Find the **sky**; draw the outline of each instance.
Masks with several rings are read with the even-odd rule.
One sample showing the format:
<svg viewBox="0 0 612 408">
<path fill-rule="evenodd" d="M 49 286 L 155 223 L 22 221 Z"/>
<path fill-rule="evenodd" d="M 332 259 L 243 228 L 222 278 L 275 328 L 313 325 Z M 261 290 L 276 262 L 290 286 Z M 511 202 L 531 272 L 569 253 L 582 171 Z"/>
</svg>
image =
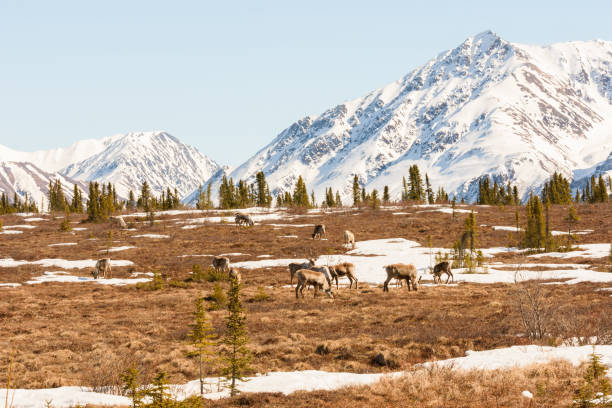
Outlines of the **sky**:
<svg viewBox="0 0 612 408">
<path fill-rule="evenodd" d="M 164 1 L 148 0 L 62 1 L 0 0 L 0 144 L 17 150 L 30 151 L 67 146 L 81 139 L 99 138 L 132 131 L 165 130 L 220 163 L 237 166 L 271 141 L 277 134 L 305 115 L 316 115 L 329 108 L 397 80 L 446 49 L 454 48 L 467 38 L 489 28 L 508 41 L 533 44 L 595 39 L 612 40 L 612 1 L 590 1 L 492 1 L 316 1 Z"/>
</svg>

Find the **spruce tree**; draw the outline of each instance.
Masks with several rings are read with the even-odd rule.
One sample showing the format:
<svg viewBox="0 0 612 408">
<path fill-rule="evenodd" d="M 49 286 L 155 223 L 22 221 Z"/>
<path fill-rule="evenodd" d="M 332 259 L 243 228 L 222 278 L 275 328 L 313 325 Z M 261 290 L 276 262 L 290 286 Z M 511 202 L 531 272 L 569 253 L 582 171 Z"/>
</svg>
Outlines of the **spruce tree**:
<svg viewBox="0 0 612 408">
<path fill-rule="evenodd" d="M 423 189 L 423 183 L 418 166 L 416 165 L 411 166 L 409 170 L 409 178 L 410 182 L 409 197 L 410 200 L 418 202 L 422 202 L 425 197 Z"/>
<path fill-rule="evenodd" d="M 389 189 L 388 185 L 385 185 L 383 191 L 383 196 L 382 201 L 384 206 L 385 205 L 389 204 L 390 200 L 390 196 Z"/>
<path fill-rule="evenodd" d="M 152 382 L 151 388 L 147 392 L 147 396 L 151 398 L 151 408 L 163 408 L 169 406 L 168 402 L 170 401 L 172 396 L 168 390 L 168 383 L 167 374 L 162 370 L 157 373 Z"/>
<path fill-rule="evenodd" d="M 402 202 L 407 202 L 409 199 L 409 191 L 407 182 L 405 176 L 403 176 L 402 179 L 402 193 L 401 198 Z"/>
<path fill-rule="evenodd" d="M 201 296 L 195 299 L 195 310 L 193 314 L 193 322 L 190 326 L 191 330 L 188 336 L 190 340 L 190 344 L 193 350 L 188 353 L 188 356 L 197 356 L 199 360 L 200 395 L 204 394 L 203 362 L 209 362 L 213 360 L 211 356 L 215 354 L 213 348 L 216 345 L 214 329 L 211 324 L 206 313 L 205 302 L 204 297 Z"/>
<path fill-rule="evenodd" d="M 139 408 L 143 406 L 142 399 L 142 395 L 141 386 L 139 382 L 139 372 L 138 368 L 134 364 L 128 368 L 120 375 L 120 379 L 123 383 L 123 390 L 128 397 L 132 399 L 132 408 Z"/>
<path fill-rule="evenodd" d="M 271 199 L 269 199 L 269 189 L 263 171 L 259 171 L 256 175 L 256 205 L 260 207 L 269 207 L 271 203 Z"/>
<path fill-rule="evenodd" d="M 354 175 L 352 191 L 353 195 L 353 206 L 359 206 L 361 201 L 360 194 L 360 188 L 359 179 L 358 175 Z"/>
<path fill-rule="evenodd" d="M 545 244 L 546 238 L 545 223 L 542 203 L 539 197 L 531 195 L 526 205 L 527 219 L 527 224 L 525 232 L 525 238 L 524 245 L 525 247 L 534 249 L 538 252 Z"/>
<path fill-rule="evenodd" d="M 198 188 L 198 193 L 196 203 L 196 208 L 200 210 L 204 209 L 206 208 L 205 201 L 205 194 L 203 190 L 203 186 L 201 184 Z"/>
<path fill-rule="evenodd" d="M 228 293 L 228 315 L 226 321 L 226 333 L 223 339 L 223 343 L 228 346 L 222 357 L 225 365 L 222 369 L 222 374 L 229 382 L 230 396 L 236 396 L 239 392 L 236 381 L 244 381 L 246 373 L 250 370 L 251 353 L 247 347 L 248 339 L 248 335 L 246 327 L 246 316 L 240 298 L 241 285 L 235 278 L 231 278 Z"/>
<path fill-rule="evenodd" d="M 142 183 L 141 187 L 141 191 L 140 195 L 138 199 L 138 207 L 146 211 L 150 210 L 149 209 L 151 197 L 151 193 L 149 185 L 147 181 L 146 180 Z"/>
<path fill-rule="evenodd" d="M 336 191 L 335 202 L 336 207 L 341 208 L 343 205 L 341 197 L 339 191 Z"/>
<path fill-rule="evenodd" d="M 433 191 L 427 174 L 427 172 L 425 176 L 426 188 L 426 192 L 427 200 L 429 204 L 434 204 L 434 196 Z"/>
<path fill-rule="evenodd" d="M 308 208 L 310 205 L 306 185 L 302 177 L 303 176 L 299 176 L 295 186 L 292 200 L 292 204 L 297 207 L 303 207 Z"/>
<path fill-rule="evenodd" d="M 373 189 L 371 196 L 371 203 L 372 207 L 374 210 L 379 209 L 380 205 L 380 200 L 378 196 L 378 191 L 375 189 Z"/>
</svg>

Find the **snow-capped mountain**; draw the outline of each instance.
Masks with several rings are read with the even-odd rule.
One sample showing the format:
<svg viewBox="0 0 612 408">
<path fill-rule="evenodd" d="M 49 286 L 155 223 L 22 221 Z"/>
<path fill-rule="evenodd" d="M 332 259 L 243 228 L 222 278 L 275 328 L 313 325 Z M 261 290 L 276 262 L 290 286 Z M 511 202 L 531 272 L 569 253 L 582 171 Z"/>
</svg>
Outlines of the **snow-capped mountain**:
<svg viewBox="0 0 612 408">
<path fill-rule="evenodd" d="M 154 195 L 158 195 L 168 187 L 172 189 L 176 187 L 180 197 L 184 197 L 209 179 L 220 167 L 217 163 L 202 154 L 195 148 L 182 143 L 176 138 L 165 132 L 140 132 L 114 136 L 108 139 L 104 139 L 104 149 L 80 161 L 69 165 L 61 170 L 62 174 L 75 179 L 85 181 L 94 180 L 99 182 L 115 184 L 118 194 L 125 198 L 132 189 L 137 196 L 142 184 L 145 179 L 149 184 Z"/>
<path fill-rule="evenodd" d="M 66 148 L 58 148 L 50 150 L 44 150 L 33 152 L 23 152 L 14 150 L 4 146 L 0 145 L 0 161 L 28 162 L 48 172 L 56 172 L 64 168 L 73 163 L 78 162 L 102 151 L 111 143 L 122 135 L 118 135 L 100 139 L 91 139 L 79 141 Z"/>
<path fill-rule="evenodd" d="M 488 31 L 469 38 L 455 49 L 444 52 L 399 80 L 357 99 L 340 104 L 316 116 L 307 116 L 292 124 L 261 150 L 231 173 L 234 180 L 243 179 L 253 181 L 256 172 L 263 170 L 273 193 L 292 189 L 297 178 L 301 174 L 320 202 L 325 188 L 330 186 L 348 197 L 353 175 L 357 174 L 367 189 L 389 187 L 393 197 L 400 197 L 402 176 L 408 175 L 409 166 L 416 164 L 428 175 L 434 187 L 442 186 L 450 193 L 473 200 L 477 191 L 477 179 L 486 173 L 501 182 L 517 184 L 522 194 L 538 189 L 555 170 L 571 178 L 605 160 L 612 150 L 612 42 L 596 41 L 563 43 L 546 46 L 523 45 L 508 42 Z"/>
<path fill-rule="evenodd" d="M 35 202 L 40 210 L 46 210 L 46 208 L 42 207 L 43 203 L 48 204 L 49 181 L 60 180 L 63 191 L 66 197 L 72 197 L 75 183 L 82 190 L 85 200 L 87 196 L 87 188 L 84 183 L 72 179 L 64 176 L 56 172 L 52 173 L 42 170 L 33 164 L 25 162 L 0 162 L 0 192 L 4 192 L 8 197 L 10 202 L 13 202 L 14 193 L 17 193 L 20 199 L 24 201 L 26 194 L 29 200 Z"/>
</svg>

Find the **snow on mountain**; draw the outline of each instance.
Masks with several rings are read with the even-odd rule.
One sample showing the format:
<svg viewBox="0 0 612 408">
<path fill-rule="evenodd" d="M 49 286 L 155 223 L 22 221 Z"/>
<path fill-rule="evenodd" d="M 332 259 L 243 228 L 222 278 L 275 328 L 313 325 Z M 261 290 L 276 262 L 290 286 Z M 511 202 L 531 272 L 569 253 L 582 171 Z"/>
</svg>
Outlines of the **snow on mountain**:
<svg viewBox="0 0 612 408">
<path fill-rule="evenodd" d="M 117 138 L 122 135 L 117 135 L 98 140 L 96 139 L 91 139 L 79 141 L 66 148 L 58 148 L 50 150 L 44 150 L 33 152 L 23 152 L 14 150 L 4 146 L 0 145 L 0 161 L 29 162 L 42 169 L 49 172 L 56 172 L 71 164 L 85 159 L 103 150 Z"/>
<path fill-rule="evenodd" d="M 0 192 L 4 192 L 12 203 L 15 192 L 24 201 L 26 192 L 30 200 L 34 200 L 40 210 L 46 210 L 42 205 L 43 201 L 48 204 L 48 187 L 50 181 L 60 180 L 66 197 L 71 198 L 73 193 L 74 184 L 77 184 L 83 191 L 85 200 L 87 196 L 87 190 L 85 184 L 64 176 L 59 173 L 50 173 L 40 169 L 32 163 L 22 162 L 9 162 L 5 161 L 0 163 Z"/>
<path fill-rule="evenodd" d="M 140 132 L 114 136 L 105 146 L 104 149 L 78 162 L 69 165 L 61 170 L 62 174 L 75 179 L 84 181 L 93 180 L 106 183 L 110 182 L 116 185 L 117 193 L 123 197 L 127 197 L 131 188 L 137 195 L 143 181 L 147 180 L 154 195 L 159 194 L 168 187 L 172 189 L 176 187 L 181 197 L 193 192 L 197 187 L 205 182 L 220 169 L 219 165 L 193 147 L 183 144 L 176 138 L 165 132 Z"/>
<path fill-rule="evenodd" d="M 538 189 L 555 170 L 570 178 L 577 172 L 587 172 L 612 153 L 612 42 L 596 41 L 563 43 L 546 46 L 523 45 L 507 42 L 492 32 L 487 31 L 467 39 L 455 49 L 444 52 L 399 80 L 360 98 L 340 104 L 316 116 L 307 116 L 292 124 L 261 150 L 231 173 L 234 180 L 245 179 L 252 182 L 257 171 L 264 170 L 273 194 L 291 189 L 300 174 L 321 201 L 325 187 L 331 186 L 346 197 L 350 195 L 353 174 L 357 174 L 367 189 L 389 187 L 395 199 L 401 195 L 401 179 L 412 164 L 418 164 L 423 173 L 428 173 L 434 187 L 442 186 L 450 193 L 473 201 L 477 192 L 477 179 L 486 173 L 500 182 L 517 184 L 522 194 Z"/>
</svg>

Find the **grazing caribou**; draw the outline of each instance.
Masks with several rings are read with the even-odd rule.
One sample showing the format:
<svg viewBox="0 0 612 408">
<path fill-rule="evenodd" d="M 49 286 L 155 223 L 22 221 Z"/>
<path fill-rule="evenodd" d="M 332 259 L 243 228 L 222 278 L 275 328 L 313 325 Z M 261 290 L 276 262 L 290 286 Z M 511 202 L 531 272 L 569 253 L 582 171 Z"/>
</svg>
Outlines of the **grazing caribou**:
<svg viewBox="0 0 612 408">
<path fill-rule="evenodd" d="M 250 215 L 237 212 L 236 214 L 235 212 L 235 222 L 237 226 L 251 226 L 255 225 Z"/>
<path fill-rule="evenodd" d="M 355 238 L 354 234 L 350 231 L 349 230 L 345 230 L 344 233 L 344 244 L 345 246 L 352 245 L 352 249 L 355 249 Z"/>
<path fill-rule="evenodd" d="M 217 271 L 229 271 L 230 265 L 230 261 L 228 257 L 215 256 L 212 261 L 212 267 Z"/>
<path fill-rule="evenodd" d="M 111 262 L 110 258 L 104 258 L 97 261 L 93 270 L 92 274 L 96 280 L 101 273 L 106 280 L 107 276 L 107 271 L 109 279 L 112 275 L 111 274 Z"/>
<path fill-rule="evenodd" d="M 443 273 L 447 275 L 446 284 L 448 284 L 450 278 L 454 283 L 454 276 L 453 276 L 449 262 L 445 261 L 439 263 L 435 265 L 432 272 L 434 279 L 434 283 L 441 283 L 441 276 Z"/>
<path fill-rule="evenodd" d="M 326 237 L 326 234 L 325 225 L 321 224 L 317 224 L 319 225 L 315 225 L 313 235 L 312 233 L 312 238 L 313 240 L 318 237 L 320 239 L 322 239 L 322 237 Z"/>
<path fill-rule="evenodd" d="M 297 271 L 296 275 L 298 280 L 295 291 L 296 295 L 296 299 L 299 299 L 298 293 L 301 293 L 303 299 L 304 298 L 303 289 L 309 284 L 314 286 L 314 297 L 316 297 L 319 289 L 323 290 L 328 297 L 333 298 L 331 291 L 331 287 L 327 278 L 324 274 L 325 273 L 304 269 L 302 269 Z"/>
<path fill-rule="evenodd" d="M 354 280 L 356 289 L 358 288 L 358 280 L 354 274 L 354 264 L 347 262 L 328 267 L 332 276 L 332 280 L 335 280 L 338 290 L 338 278 L 344 276 L 348 278 L 350 282 L 349 288 L 351 288 Z"/>
<path fill-rule="evenodd" d="M 387 278 L 384 283 L 383 288 L 383 292 L 388 292 L 388 283 L 394 278 L 400 280 L 406 280 L 409 292 L 411 288 L 416 291 L 418 290 L 418 284 L 419 280 L 417 278 L 418 274 L 416 268 L 411 264 L 403 264 L 399 263 L 385 266 L 384 268 L 387 274 Z"/>
<path fill-rule="evenodd" d="M 314 259 L 309 259 L 308 262 L 300 263 L 290 263 L 288 266 L 290 274 L 290 281 L 291 287 L 293 284 L 293 280 L 294 276 L 298 270 L 303 269 L 309 269 L 315 265 L 315 263 Z"/>
</svg>

